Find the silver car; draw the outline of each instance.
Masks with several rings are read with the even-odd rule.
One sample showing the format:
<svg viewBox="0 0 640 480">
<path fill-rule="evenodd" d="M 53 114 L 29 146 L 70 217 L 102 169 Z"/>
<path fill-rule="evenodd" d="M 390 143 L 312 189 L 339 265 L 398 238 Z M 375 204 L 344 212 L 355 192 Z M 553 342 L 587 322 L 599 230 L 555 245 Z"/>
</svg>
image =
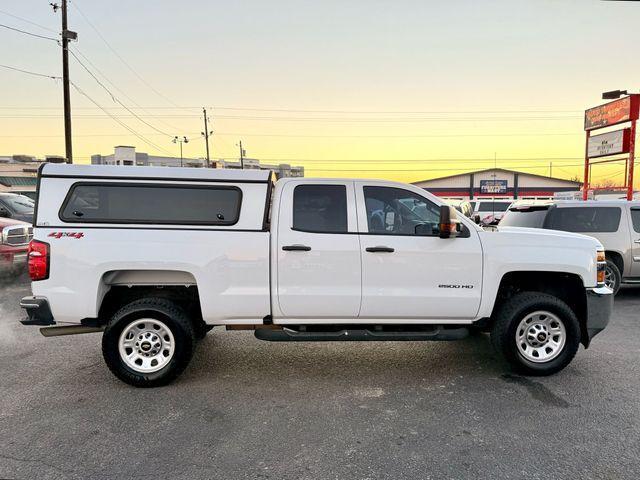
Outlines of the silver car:
<svg viewBox="0 0 640 480">
<path fill-rule="evenodd" d="M 617 293 L 621 284 L 640 284 L 640 202 L 636 201 L 612 200 L 608 201 L 596 200 L 587 201 L 552 201 L 541 203 L 518 203 L 511 206 L 501 220 L 499 226 L 513 226 L 559 230 L 579 233 L 591 236 L 599 240 L 605 249 L 607 263 L 606 270 L 606 284 Z"/>
</svg>

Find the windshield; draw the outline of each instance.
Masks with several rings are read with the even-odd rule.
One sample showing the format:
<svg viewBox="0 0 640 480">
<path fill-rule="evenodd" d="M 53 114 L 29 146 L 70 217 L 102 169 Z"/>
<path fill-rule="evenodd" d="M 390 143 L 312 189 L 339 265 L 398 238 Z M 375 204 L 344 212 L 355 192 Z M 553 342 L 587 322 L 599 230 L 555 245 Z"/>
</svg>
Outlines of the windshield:
<svg viewBox="0 0 640 480">
<path fill-rule="evenodd" d="M 23 195 L 7 195 L 1 197 L 2 201 L 9 206 L 9 208 L 18 214 L 32 214 L 34 210 L 34 205 L 35 205 L 33 200 Z"/>
<path fill-rule="evenodd" d="M 537 208 L 509 209 L 502 218 L 499 224 L 501 226 L 528 227 L 531 228 L 542 228 L 546 215 L 548 211 L 548 207 Z"/>
<path fill-rule="evenodd" d="M 508 201 L 484 201 L 480 202 L 478 210 L 480 212 L 505 212 L 512 202 Z"/>
</svg>

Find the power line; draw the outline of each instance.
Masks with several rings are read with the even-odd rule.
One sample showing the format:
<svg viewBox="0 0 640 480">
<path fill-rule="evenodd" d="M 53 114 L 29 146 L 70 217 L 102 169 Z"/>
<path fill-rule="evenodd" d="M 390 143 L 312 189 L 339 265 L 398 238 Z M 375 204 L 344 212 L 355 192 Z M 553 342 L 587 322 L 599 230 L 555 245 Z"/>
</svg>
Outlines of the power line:
<svg viewBox="0 0 640 480">
<path fill-rule="evenodd" d="M 415 135 L 307 135 L 285 134 L 256 134 L 244 132 L 216 132 L 216 136 L 228 136 L 237 137 L 241 136 L 252 137 L 274 137 L 297 138 L 402 138 L 447 138 L 470 137 L 534 137 L 557 136 L 583 136 L 583 133 L 544 133 L 500 134 L 469 134 Z M 45 138 L 51 135 L 0 135 L 0 137 L 16 137 Z M 88 134 L 82 135 L 87 137 L 116 136 L 112 134 L 101 134 Z M 186 132 L 188 136 L 195 135 L 189 140 L 194 140 L 202 135 L 197 132 Z M 163 133 L 159 133 L 149 132 L 144 135 L 166 135 Z M 46 118 L 59 118 L 59 116 L 52 116 Z M 25 117 L 28 118 L 41 118 L 39 117 Z M 6 118 L 1 115 L 0 118 Z"/>
<path fill-rule="evenodd" d="M 480 110 L 472 111 L 405 111 L 401 110 L 395 111 L 347 110 L 324 110 L 302 109 L 278 108 L 232 107 L 213 106 L 217 110 L 250 111 L 277 112 L 306 113 L 328 113 L 349 114 L 353 113 L 362 114 L 461 114 L 476 113 L 491 114 L 514 113 L 581 113 L 581 110 L 492 110 L 484 111 Z M 196 107 L 187 107 L 191 109 Z"/>
<path fill-rule="evenodd" d="M 62 77 L 44 74 L 36 72 L 26 70 L 15 67 L 10 66 L 8 65 L 0 64 L 0 67 L 31 75 L 41 77 L 57 80 L 61 80 L 63 78 Z"/>
<path fill-rule="evenodd" d="M 82 95 L 84 96 L 95 105 L 101 109 L 106 114 L 120 125 L 131 133 L 139 139 L 151 146 L 170 155 L 170 152 L 147 139 L 116 117 L 109 112 L 100 105 L 87 94 L 78 87 L 74 82 L 70 82 L 73 87 Z"/>
<path fill-rule="evenodd" d="M 81 56 L 84 60 L 116 90 L 119 92 L 134 105 L 134 107 L 113 107 L 110 109 L 116 108 L 120 109 L 121 108 L 125 109 L 129 111 L 139 109 L 146 113 L 148 117 L 154 118 L 160 123 L 176 131 L 180 130 L 180 129 L 160 119 L 155 115 L 150 114 L 146 109 L 135 102 L 126 92 L 121 89 L 112 81 L 84 54 L 76 47 L 74 47 L 75 52 Z M 76 107 L 75 110 L 92 110 L 96 107 Z"/>
<path fill-rule="evenodd" d="M 96 33 L 103 42 L 109 49 L 139 80 L 160 97 L 172 105 L 178 108 L 176 104 L 169 99 L 151 85 L 140 75 L 131 66 L 111 45 L 84 13 L 78 5 L 76 1 L 70 2 L 72 5 Z"/>
<path fill-rule="evenodd" d="M 0 24 L 0 28 L 1 27 L 17 32 L 42 39 L 50 40 L 55 42 L 58 43 L 58 39 L 52 37 L 40 35 L 13 27 L 4 24 Z"/>
<path fill-rule="evenodd" d="M 443 118 L 389 119 L 348 119 L 326 118 L 277 117 L 261 117 L 239 116 L 216 115 L 216 119 L 245 120 L 259 120 L 278 121 L 293 122 L 300 121 L 310 123 L 316 122 L 355 123 L 361 122 L 366 123 L 388 123 L 439 122 L 443 123 L 454 122 L 464 122 L 493 121 L 497 122 L 530 121 L 568 120 L 569 117 L 555 117 L 551 118 L 535 117 L 485 118 L 441 119 Z M 138 115 L 139 117 L 164 118 L 201 118 L 201 115 L 188 115 L 184 114 L 168 115 Z M 88 118 L 94 117 L 98 118 L 104 115 L 96 114 L 82 114 L 81 116 Z M 25 113 L 22 117 L 29 117 Z M 19 115 L 13 118 L 22 118 Z M 583 117 L 571 117 L 573 119 Z M 137 116 L 133 114 L 130 116 Z"/>
<path fill-rule="evenodd" d="M 420 172 L 443 171 L 456 171 L 460 168 L 451 167 L 439 168 L 400 170 L 396 169 L 370 169 L 360 168 L 356 169 L 316 168 L 309 168 L 305 167 L 305 171 L 337 172 L 390 172 L 405 173 Z M 496 168 L 511 169 L 544 169 L 546 165 L 517 165 L 513 166 L 509 165 L 500 165 Z M 563 165 L 566 167 L 581 167 L 585 164 L 574 164 L 572 165 Z"/>
<path fill-rule="evenodd" d="M 337 163 L 381 162 L 386 163 L 432 162 L 494 162 L 494 158 L 467 158 L 461 157 L 439 158 L 424 158 L 402 159 L 398 158 L 380 159 L 373 159 L 369 158 L 363 159 L 347 159 L 349 158 L 335 159 L 302 158 L 300 157 L 291 158 L 265 157 L 259 156 L 260 160 L 264 161 L 283 162 L 314 162 Z M 522 157 L 520 158 L 503 158 L 503 161 L 542 161 L 546 162 L 551 161 L 573 161 L 580 160 L 584 157 Z M 230 157 L 221 157 L 225 160 L 232 160 L 238 156 L 232 156 Z"/>
<path fill-rule="evenodd" d="M 130 113 L 137 119 L 157 132 L 167 136 L 167 137 L 171 137 L 172 135 L 159 129 L 150 123 L 146 121 L 130 109 L 117 98 L 96 76 L 78 57 L 73 50 L 68 50 L 75 59 L 89 74 L 110 96 L 112 100 L 120 105 L 124 108 Z"/>
<path fill-rule="evenodd" d="M 25 18 L 15 15 L 5 11 L 0 10 L 0 13 L 13 18 L 24 22 L 40 28 L 47 31 L 58 34 L 59 33 L 55 30 L 50 28 L 34 22 Z"/>
<path fill-rule="evenodd" d="M 363 111 L 329 110 L 306 110 L 284 109 L 259 109 L 239 107 L 206 107 L 217 110 L 261 111 L 273 111 L 303 113 L 338 113 L 369 114 L 432 114 L 436 115 L 441 114 L 445 115 L 470 114 L 501 114 L 524 113 L 582 113 L 582 110 L 503 110 L 485 111 L 481 110 L 471 111 L 383 111 Z M 174 107 L 168 106 L 137 106 L 142 109 L 183 110 L 199 110 L 203 107 L 193 106 L 178 106 Z M 33 109 L 50 108 L 60 108 L 58 107 L 45 107 L 33 106 L 29 107 L 18 106 L 14 107 L 0 107 L 1 108 Z M 87 109 L 95 109 L 95 107 L 83 107 Z M 76 47 L 76 51 L 80 53 Z"/>
</svg>

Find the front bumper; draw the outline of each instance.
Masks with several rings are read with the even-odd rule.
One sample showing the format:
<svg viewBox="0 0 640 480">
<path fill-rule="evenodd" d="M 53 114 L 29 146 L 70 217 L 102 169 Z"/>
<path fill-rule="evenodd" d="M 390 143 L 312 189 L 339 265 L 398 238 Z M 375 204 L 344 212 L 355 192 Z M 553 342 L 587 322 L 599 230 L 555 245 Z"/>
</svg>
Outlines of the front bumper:
<svg viewBox="0 0 640 480">
<path fill-rule="evenodd" d="M 26 310 L 28 317 L 20 321 L 24 325 L 34 325 L 43 326 L 56 325 L 47 299 L 43 297 L 30 296 L 28 297 L 24 297 L 20 302 L 20 306 Z"/>
<path fill-rule="evenodd" d="M 614 295 L 612 290 L 606 287 L 597 287 L 595 288 L 590 288 L 586 290 L 587 305 L 586 334 L 583 339 L 586 347 L 594 336 L 601 332 L 608 325 L 613 308 L 613 303 Z"/>
</svg>

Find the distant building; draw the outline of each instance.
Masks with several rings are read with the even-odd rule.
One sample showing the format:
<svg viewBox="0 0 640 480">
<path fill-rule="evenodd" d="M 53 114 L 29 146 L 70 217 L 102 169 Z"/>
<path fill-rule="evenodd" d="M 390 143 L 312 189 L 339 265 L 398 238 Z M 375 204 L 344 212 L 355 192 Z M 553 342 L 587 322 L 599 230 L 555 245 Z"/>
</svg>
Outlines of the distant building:
<svg viewBox="0 0 640 480">
<path fill-rule="evenodd" d="M 258 159 L 246 158 L 243 161 L 244 169 L 251 169 L 270 170 L 274 172 L 277 179 L 291 177 L 304 177 L 304 166 L 292 166 L 289 164 L 261 164 Z M 217 161 L 218 168 L 237 169 L 241 169 L 242 165 L 240 161 L 230 161 L 221 159 Z"/>
<path fill-rule="evenodd" d="M 510 199 L 552 199 L 557 192 L 575 192 L 581 190 L 581 182 L 499 168 L 493 168 L 464 173 L 415 182 L 414 184 L 438 196 L 450 198 L 471 200 L 481 198 Z"/>
<path fill-rule="evenodd" d="M 119 165 L 142 166 L 187 167 L 191 167 L 200 168 L 205 166 L 205 159 L 182 158 L 182 159 L 174 157 L 156 156 L 141 152 L 136 152 L 134 146 L 115 146 L 113 154 L 107 155 L 96 154 L 91 156 L 91 165 Z"/>
<path fill-rule="evenodd" d="M 45 162 L 63 163 L 65 159 L 61 157 L 52 156 L 48 156 L 43 160 L 27 155 L 11 155 L 7 156 L 0 156 L 0 192 L 10 192 L 26 194 L 32 196 L 35 194 L 37 181 L 37 172 L 40 165 Z"/>
</svg>

